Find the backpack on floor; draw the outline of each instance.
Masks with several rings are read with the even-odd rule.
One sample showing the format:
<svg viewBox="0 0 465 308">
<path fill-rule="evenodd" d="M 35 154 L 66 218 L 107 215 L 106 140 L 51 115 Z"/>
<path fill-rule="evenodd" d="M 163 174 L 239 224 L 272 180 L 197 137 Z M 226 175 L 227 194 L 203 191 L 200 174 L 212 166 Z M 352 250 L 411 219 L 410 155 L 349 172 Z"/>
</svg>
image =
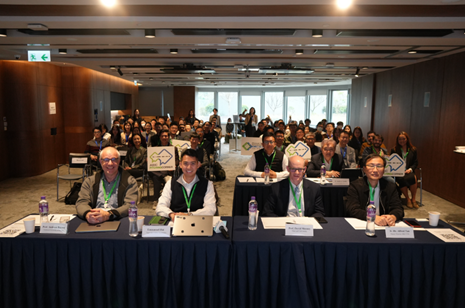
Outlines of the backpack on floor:
<svg viewBox="0 0 465 308">
<path fill-rule="evenodd" d="M 79 193 L 81 189 L 82 183 L 76 182 L 75 182 L 71 189 L 68 193 L 65 198 L 65 204 L 73 205 L 77 203 L 76 202 L 79 196 Z"/>
</svg>

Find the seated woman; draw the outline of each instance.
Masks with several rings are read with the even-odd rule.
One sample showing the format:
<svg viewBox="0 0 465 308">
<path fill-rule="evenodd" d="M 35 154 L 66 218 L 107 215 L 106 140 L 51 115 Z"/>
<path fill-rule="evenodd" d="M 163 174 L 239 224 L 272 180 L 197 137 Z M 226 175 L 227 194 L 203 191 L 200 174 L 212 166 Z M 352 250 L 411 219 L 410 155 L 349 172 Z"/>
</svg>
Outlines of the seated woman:
<svg viewBox="0 0 465 308">
<path fill-rule="evenodd" d="M 127 122 L 124 124 L 123 131 L 121 134 L 121 141 L 123 145 L 128 145 L 129 141 L 129 140 L 132 136 L 132 132 L 133 128 L 132 124 L 129 122 Z"/>
<path fill-rule="evenodd" d="M 134 146 L 128 149 L 123 165 L 124 170 L 126 170 L 135 178 L 143 176 L 143 171 L 147 169 L 147 150 L 141 146 L 141 142 L 142 138 L 140 134 L 136 134 L 132 137 L 132 141 Z"/>
<path fill-rule="evenodd" d="M 416 202 L 415 199 L 417 187 L 417 180 L 416 176 L 414 172 L 418 165 L 417 152 L 416 148 L 411 143 L 409 135 L 405 132 L 400 132 L 396 139 L 396 146 L 391 150 L 390 154 L 397 153 L 401 157 L 402 157 L 406 164 L 406 169 L 404 177 L 396 177 L 396 181 L 399 186 L 401 191 L 405 197 L 407 201 L 407 206 L 410 208 L 414 208 L 418 209 L 419 207 Z M 409 189 L 412 195 L 411 200 L 408 193 Z"/>
<path fill-rule="evenodd" d="M 231 118 L 228 118 L 226 126 L 225 144 L 230 142 L 229 141 L 229 140 L 234 138 L 234 124 L 232 122 Z"/>
<path fill-rule="evenodd" d="M 143 138 L 139 127 L 134 127 L 132 132 L 132 136 L 139 135 L 141 136 L 141 145 L 143 148 L 147 148 L 147 144 L 145 140 L 145 138 Z M 134 147 L 134 145 L 133 138 L 131 137 L 128 142 L 128 147 Z"/>
<path fill-rule="evenodd" d="M 110 141 L 110 145 L 114 147 L 116 146 L 120 146 L 122 145 L 121 136 L 121 131 L 119 126 L 118 125 L 114 125 L 111 130 L 110 134 L 111 136 L 109 140 Z"/>
<path fill-rule="evenodd" d="M 360 151 L 362 143 L 366 142 L 365 138 L 363 137 L 363 133 L 360 127 L 358 126 L 354 128 L 353 132 L 353 136 L 350 140 L 348 144 L 348 146 L 353 147 L 356 152 L 356 153 L 357 159 L 359 155 L 361 155 Z"/>
<path fill-rule="evenodd" d="M 374 153 L 367 156 L 363 169 L 366 177 L 352 181 L 348 189 L 347 194 L 346 211 L 350 217 L 366 220 L 366 207 L 373 200 L 376 208 L 376 215 L 375 224 L 381 226 L 394 226 L 396 221 L 401 220 L 405 214 L 395 184 L 388 181 L 383 177 L 386 160 L 381 157 L 378 154 Z"/>
</svg>

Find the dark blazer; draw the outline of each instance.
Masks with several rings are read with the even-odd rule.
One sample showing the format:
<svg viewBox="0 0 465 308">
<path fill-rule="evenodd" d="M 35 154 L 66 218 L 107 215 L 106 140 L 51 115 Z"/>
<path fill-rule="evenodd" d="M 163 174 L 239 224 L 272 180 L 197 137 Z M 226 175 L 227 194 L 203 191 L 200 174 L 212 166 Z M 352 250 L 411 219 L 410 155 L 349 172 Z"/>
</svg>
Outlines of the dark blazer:
<svg viewBox="0 0 465 308">
<path fill-rule="evenodd" d="M 308 165 L 307 173 L 307 177 L 319 177 L 320 175 L 320 170 L 321 166 L 323 163 L 323 156 L 322 152 L 312 156 L 311 160 Z M 335 153 L 333 157 L 333 162 L 331 171 L 336 171 L 341 172 L 343 168 L 343 163 L 341 154 Z M 331 170 L 326 170 L 329 171 Z"/>
<path fill-rule="evenodd" d="M 287 215 L 289 203 L 289 197 L 290 185 L 287 178 L 279 182 L 272 185 L 271 188 L 271 193 L 265 202 L 264 207 L 260 216 L 277 216 L 286 217 Z M 308 217 L 313 216 L 318 216 L 323 217 L 325 214 L 319 185 L 307 180 L 303 179 L 304 201 L 305 210 L 304 215 Z"/>
</svg>

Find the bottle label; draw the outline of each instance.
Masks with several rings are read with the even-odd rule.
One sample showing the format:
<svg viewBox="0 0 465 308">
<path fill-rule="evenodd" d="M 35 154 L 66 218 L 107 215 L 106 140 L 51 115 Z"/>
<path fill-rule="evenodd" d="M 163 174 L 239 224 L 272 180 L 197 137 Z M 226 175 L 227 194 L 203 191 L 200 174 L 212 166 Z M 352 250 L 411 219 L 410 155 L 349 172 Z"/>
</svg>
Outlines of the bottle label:
<svg viewBox="0 0 465 308">
<path fill-rule="evenodd" d="M 265 174 L 266 173 L 269 173 L 270 171 L 269 167 L 267 164 L 264 169 Z"/>
<path fill-rule="evenodd" d="M 257 210 L 257 205 L 256 203 L 253 203 L 249 204 L 249 211 L 252 212 L 256 212 Z"/>
<path fill-rule="evenodd" d="M 376 209 L 372 207 L 368 207 L 370 208 L 367 208 L 367 217 L 371 218 L 376 216 Z"/>
<path fill-rule="evenodd" d="M 44 213 L 48 213 L 48 203 L 40 203 L 39 206 L 39 213 L 43 214 Z"/>
<path fill-rule="evenodd" d="M 137 210 L 137 208 L 129 208 L 128 213 L 129 218 L 136 219 L 137 219 L 138 215 Z"/>
</svg>

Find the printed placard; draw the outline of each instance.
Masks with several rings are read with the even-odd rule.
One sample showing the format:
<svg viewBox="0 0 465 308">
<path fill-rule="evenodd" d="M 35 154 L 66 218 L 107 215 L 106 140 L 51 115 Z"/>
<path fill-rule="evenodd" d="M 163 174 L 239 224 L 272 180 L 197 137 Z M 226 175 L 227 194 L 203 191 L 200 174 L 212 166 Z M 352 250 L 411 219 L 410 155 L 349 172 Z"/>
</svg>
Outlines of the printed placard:
<svg viewBox="0 0 465 308">
<path fill-rule="evenodd" d="M 332 183 L 333 185 L 348 186 L 350 185 L 350 179 L 342 178 L 332 178 Z"/>
<path fill-rule="evenodd" d="M 386 165 L 384 173 L 384 176 L 403 177 L 405 174 L 406 164 L 404 161 L 398 154 L 395 153 L 389 156 L 385 156 L 387 164 Z"/>
<path fill-rule="evenodd" d="M 311 151 L 310 147 L 301 141 L 297 141 L 296 143 L 288 145 L 285 150 L 285 153 L 289 158 L 293 156 L 297 155 L 307 160 L 311 159 Z"/>
<path fill-rule="evenodd" d="M 385 230 L 386 238 L 414 238 L 414 228 L 396 227 L 386 227 Z"/>
<path fill-rule="evenodd" d="M 244 137 L 246 138 L 241 138 L 241 155 L 251 155 L 256 151 L 262 149 L 262 139 L 258 137 Z"/>
<path fill-rule="evenodd" d="M 167 225 L 144 225 L 142 228 L 142 237 L 170 237 L 171 229 L 171 227 Z"/>
<path fill-rule="evenodd" d="M 314 236 L 313 227 L 313 225 L 296 224 L 292 224 L 288 223 L 285 226 L 285 236 Z"/>
<path fill-rule="evenodd" d="M 40 229 L 40 233 L 43 234 L 67 234 L 68 230 L 68 223 L 47 223 L 43 222 L 41 225 Z"/>
<path fill-rule="evenodd" d="M 191 147 L 190 141 L 180 140 L 171 140 L 173 146 L 175 147 L 179 154 L 179 158 L 182 151 Z"/>
<path fill-rule="evenodd" d="M 148 171 L 168 171 L 175 170 L 175 146 L 164 146 L 162 147 L 148 147 L 147 150 L 148 154 L 147 155 L 147 165 Z"/>
<path fill-rule="evenodd" d="M 73 157 L 71 158 L 72 164 L 85 164 L 87 163 L 88 157 Z"/>
</svg>

